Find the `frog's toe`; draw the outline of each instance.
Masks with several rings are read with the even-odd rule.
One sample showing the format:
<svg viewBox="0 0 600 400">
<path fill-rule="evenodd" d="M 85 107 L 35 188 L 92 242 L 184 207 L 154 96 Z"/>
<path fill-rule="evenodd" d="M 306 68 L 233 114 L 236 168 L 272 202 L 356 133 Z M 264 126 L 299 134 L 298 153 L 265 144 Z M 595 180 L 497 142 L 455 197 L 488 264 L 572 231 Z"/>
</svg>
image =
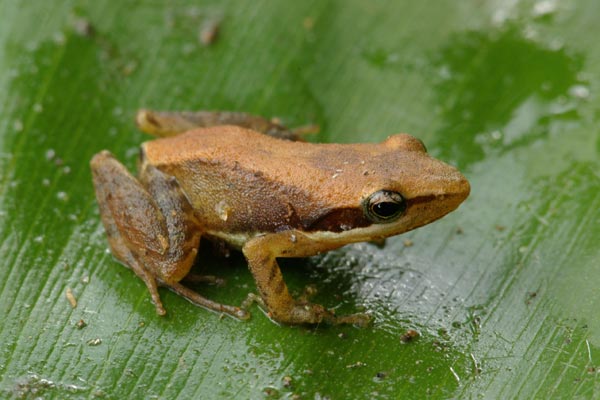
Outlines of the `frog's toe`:
<svg viewBox="0 0 600 400">
<path fill-rule="evenodd" d="M 299 304 L 296 304 L 282 322 L 294 324 L 318 324 L 322 322 L 328 323 L 335 319 L 335 315 L 330 311 L 318 304 L 306 303 Z M 281 317 L 275 319 L 281 320 Z"/>
<path fill-rule="evenodd" d="M 308 303 L 310 299 L 314 297 L 318 292 L 316 285 L 312 284 L 305 286 L 303 291 L 299 298 L 298 299 L 298 303 L 301 304 Z"/>
<path fill-rule="evenodd" d="M 238 308 L 236 312 L 232 315 L 235 317 L 243 321 L 249 320 L 251 317 L 251 313 L 246 310 L 242 309 L 243 308 Z"/>
<path fill-rule="evenodd" d="M 373 320 L 371 316 L 367 314 L 361 313 L 354 314 L 339 316 L 335 317 L 335 324 L 350 324 L 360 328 L 364 328 L 368 327 L 372 324 Z"/>
<path fill-rule="evenodd" d="M 183 280 L 187 283 L 195 284 L 200 283 L 207 283 L 218 287 L 222 287 L 226 285 L 226 280 L 220 277 L 212 275 L 202 275 L 191 273 L 187 274 Z"/>
<path fill-rule="evenodd" d="M 167 313 L 166 309 L 164 308 L 162 304 L 155 304 L 156 313 L 160 316 L 165 316 Z"/>
</svg>

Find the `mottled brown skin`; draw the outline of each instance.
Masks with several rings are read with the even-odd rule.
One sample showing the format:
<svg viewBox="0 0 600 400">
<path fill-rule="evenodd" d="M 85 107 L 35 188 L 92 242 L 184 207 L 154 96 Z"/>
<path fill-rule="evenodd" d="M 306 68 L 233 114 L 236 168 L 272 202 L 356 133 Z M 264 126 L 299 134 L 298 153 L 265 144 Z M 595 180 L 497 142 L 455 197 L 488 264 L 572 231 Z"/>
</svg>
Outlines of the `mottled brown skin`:
<svg viewBox="0 0 600 400">
<path fill-rule="evenodd" d="M 420 141 L 408 135 L 395 135 L 378 144 L 316 144 L 281 139 L 274 136 L 290 138 L 287 133 L 280 135 L 265 122 L 261 133 L 237 126 L 216 126 L 210 121 L 239 122 L 239 114 L 221 113 L 217 116 L 141 111 L 138 115 L 138 123 L 142 130 L 165 137 L 142 144 L 138 178 L 134 177 L 106 151 L 96 154 L 91 163 L 100 211 L 113 254 L 142 278 L 148 287 L 159 314 L 165 314 L 156 285 L 166 286 L 198 305 L 244 319 L 248 317 L 246 310 L 213 302 L 184 287 L 180 281 L 187 276 L 194 262 L 201 237 L 220 240 L 242 251 L 246 258 L 265 307 L 273 320 L 289 324 L 340 323 L 364 324 L 369 318 L 361 314 L 339 316 L 319 305 L 294 300 L 290 295 L 276 261 L 277 257 L 306 257 L 337 248 L 349 243 L 381 239 L 407 231 L 431 222 L 454 210 L 469 194 L 469 183 L 456 169 L 430 157 Z M 401 194 L 406 209 L 392 220 L 374 221 L 364 208 L 369 196 L 382 190 Z M 190 125 L 204 127 L 189 130 Z"/>
</svg>

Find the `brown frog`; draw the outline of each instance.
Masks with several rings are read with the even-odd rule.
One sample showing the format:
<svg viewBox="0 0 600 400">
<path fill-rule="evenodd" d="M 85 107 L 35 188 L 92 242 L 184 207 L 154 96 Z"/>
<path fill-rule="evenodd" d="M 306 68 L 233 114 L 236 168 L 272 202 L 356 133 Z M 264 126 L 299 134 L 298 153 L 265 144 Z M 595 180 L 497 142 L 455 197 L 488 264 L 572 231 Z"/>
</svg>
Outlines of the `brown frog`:
<svg viewBox="0 0 600 400">
<path fill-rule="evenodd" d="M 393 135 L 378 144 L 317 144 L 300 141 L 292 132 L 275 122 L 241 113 L 211 112 L 184 113 L 139 111 L 136 122 L 143 131 L 162 137 L 142 144 L 137 179 L 106 150 L 96 154 L 91 162 L 96 195 L 112 254 L 145 281 L 159 315 L 166 313 L 159 296 L 158 286 L 165 286 L 197 305 L 242 319 L 250 317 L 245 309 L 211 301 L 182 284 L 195 261 L 201 238 L 222 242 L 243 252 L 258 289 L 260 302 L 273 320 L 287 324 L 348 323 L 363 325 L 369 318 L 363 314 L 340 316 L 320 305 L 292 298 L 277 263 L 277 258 L 311 256 L 357 242 L 378 240 L 405 232 L 436 220 L 457 208 L 469 194 L 470 186 L 464 176 L 454 168 L 429 156 L 420 140 L 405 134 Z"/>
</svg>

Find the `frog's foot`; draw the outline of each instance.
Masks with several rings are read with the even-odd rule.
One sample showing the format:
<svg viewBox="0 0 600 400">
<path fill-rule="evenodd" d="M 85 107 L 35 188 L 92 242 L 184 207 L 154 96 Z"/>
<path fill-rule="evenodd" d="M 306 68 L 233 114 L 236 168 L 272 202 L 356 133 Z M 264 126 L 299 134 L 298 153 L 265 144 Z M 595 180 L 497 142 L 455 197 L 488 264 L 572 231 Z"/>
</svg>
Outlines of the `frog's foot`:
<svg viewBox="0 0 600 400">
<path fill-rule="evenodd" d="M 298 298 L 292 314 L 298 315 L 293 318 L 304 318 L 310 320 L 315 320 L 331 325 L 351 324 L 361 328 L 369 326 L 371 322 L 371 317 L 367 314 L 360 313 L 337 316 L 333 310 L 328 310 L 320 305 L 310 303 L 310 299 L 314 298 L 318 291 L 316 285 L 310 284 L 305 287 L 302 293 Z"/>
<path fill-rule="evenodd" d="M 302 140 L 305 136 L 310 135 L 318 134 L 320 131 L 320 126 L 315 124 L 310 124 L 308 125 L 300 126 L 293 129 L 292 128 L 292 132 L 296 137 L 295 141 L 296 140 Z"/>
<path fill-rule="evenodd" d="M 317 304 L 311 304 L 302 300 L 298 302 L 289 309 L 282 311 L 271 312 L 262 297 L 253 293 L 249 293 L 241 305 L 241 309 L 248 310 L 253 304 L 257 304 L 268 317 L 273 321 L 278 323 L 280 322 L 290 324 L 316 324 L 323 322 L 333 323 L 335 318 L 334 314 Z"/>
<path fill-rule="evenodd" d="M 191 273 L 184 277 L 183 281 L 187 283 L 195 284 L 200 283 L 207 283 L 219 287 L 223 287 L 226 283 L 226 279 L 222 278 L 212 275 L 202 275 Z"/>
<path fill-rule="evenodd" d="M 316 295 L 318 291 L 317 287 L 313 284 L 310 284 L 305 286 L 302 293 L 298 298 L 298 303 L 301 304 L 308 303 L 310 299 L 311 299 Z"/>
<path fill-rule="evenodd" d="M 372 323 L 372 319 L 370 315 L 363 313 L 354 313 L 356 314 L 351 314 L 339 316 L 335 316 L 335 320 L 333 323 L 337 325 L 342 324 L 350 324 L 360 328 L 364 328 L 369 327 Z"/>
<path fill-rule="evenodd" d="M 338 325 L 349 324 L 363 328 L 369 326 L 371 322 L 371 319 L 369 315 L 360 313 L 347 315 L 337 316 L 333 310 L 329 310 L 318 304 L 306 303 L 305 304 L 297 303 L 295 307 L 289 312 L 290 323 L 316 324 L 323 323 L 330 325 Z"/>
<path fill-rule="evenodd" d="M 301 127 L 294 130 L 290 130 L 284 126 L 276 119 L 267 119 L 260 116 L 239 112 L 217 111 L 205 111 L 185 112 L 155 111 L 142 109 L 137 112 L 136 122 L 140 130 L 149 134 L 160 137 L 174 136 L 181 133 L 195 129 L 215 126 L 234 125 L 260 132 L 273 137 L 290 140 L 301 140 L 306 133 L 318 132 L 318 127 L 312 126 Z"/>
<path fill-rule="evenodd" d="M 249 293 L 240 308 L 247 311 L 253 304 L 257 304 L 273 321 L 291 324 L 315 324 L 324 323 L 330 325 L 335 325 L 350 324 L 361 328 L 368 327 L 371 323 L 371 317 L 367 314 L 360 313 L 338 316 L 331 310 L 327 310 L 323 306 L 316 304 L 310 303 L 305 299 L 316 295 L 316 288 L 312 285 L 308 285 L 305 289 L 303 294 L 292 308 L 285 313 L 276 316 L 269 312 L 265 301 L 259 296 L 253 293 Z"/>
<path fill-rule="evenodd" d="M 259 296 L 254 293 L 248 293 L 246 299 L 242 302 L 241 307 L 242 309 L 247 310 L 254 304 L 257 304 L 263 311 L 268 312 L 267 307 L 263 299 Z"/>
<path fill-rule="evenodd" d="M 162 285 L 167 287 L 176 293 L 185 298 L 193 304 L 210 310 L 229 315 L 241 320 L 248 320 L 251 316 L 251 314 L 243 308 L 227 305 L 210 300 L 202 296 L 179 283 L 162 283 Z"/>
</svg>

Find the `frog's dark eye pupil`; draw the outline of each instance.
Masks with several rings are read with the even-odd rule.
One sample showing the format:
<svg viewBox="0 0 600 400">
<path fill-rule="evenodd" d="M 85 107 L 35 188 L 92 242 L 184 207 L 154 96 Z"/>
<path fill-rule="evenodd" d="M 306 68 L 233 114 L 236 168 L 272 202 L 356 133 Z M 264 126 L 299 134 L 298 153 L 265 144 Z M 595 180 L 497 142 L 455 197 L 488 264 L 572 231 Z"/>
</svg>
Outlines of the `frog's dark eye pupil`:
<svg viewBox="0 0 600 400">
<path fill-rule="evenodd" d="M 374 222 L 379 223 L 391 222 L 401 215 L 406 210 L 406 201 L 399 193 L 385 190 L 382 190 L 374 193 L 365 200 L 365 213 L 368 218 Z"/>
<path fill-rule="evenodd" d="M 388 218 L 396 214 L 398 210 L 400 205 L 398 203 L 388 202 L 381 202 L 383 203 L 378 203 L 373 205 L 373 212 L 378 215 L 385 218 Z"/>
</svg>

